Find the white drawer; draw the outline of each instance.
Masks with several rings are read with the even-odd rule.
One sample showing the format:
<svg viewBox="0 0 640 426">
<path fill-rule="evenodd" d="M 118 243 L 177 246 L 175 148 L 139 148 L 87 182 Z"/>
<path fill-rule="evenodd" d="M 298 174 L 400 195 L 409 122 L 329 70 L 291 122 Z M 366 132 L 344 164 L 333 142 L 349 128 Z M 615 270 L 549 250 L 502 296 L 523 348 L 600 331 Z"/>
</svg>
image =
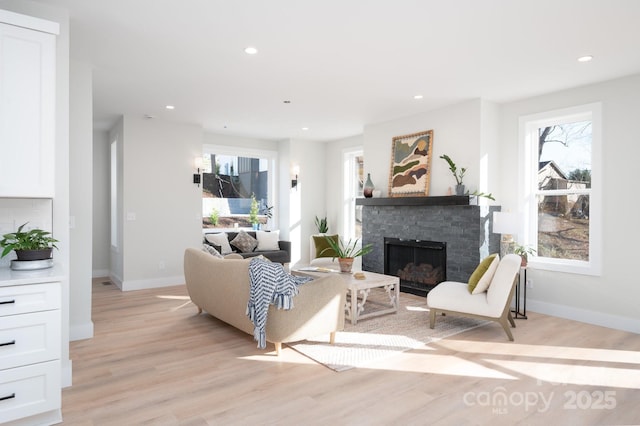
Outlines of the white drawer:
<svg viewBox="0 0 640 426">
<path fill-rule="evenodd" d="M 41 312 L 3 317 L 0 323 L 0 370 L 40 362 L 60 359 L 61 355 L 61 314 L 59 310 Z"/>
<path fill-rule="evenodd" d="M 12 315 L 46 310 L 59 309 L 61 304 L 61 291 L 59 282 L 53 282 L 51 283 L 0 287 L 0 316 Z"/>
<path fill-rule="evenodd" d="M 51 361 L 49 362 L 0 371 L 0 422 L 8 422 L 59 408 L 61 404 L 61 372 L 60 361 Z"/>
</svg>

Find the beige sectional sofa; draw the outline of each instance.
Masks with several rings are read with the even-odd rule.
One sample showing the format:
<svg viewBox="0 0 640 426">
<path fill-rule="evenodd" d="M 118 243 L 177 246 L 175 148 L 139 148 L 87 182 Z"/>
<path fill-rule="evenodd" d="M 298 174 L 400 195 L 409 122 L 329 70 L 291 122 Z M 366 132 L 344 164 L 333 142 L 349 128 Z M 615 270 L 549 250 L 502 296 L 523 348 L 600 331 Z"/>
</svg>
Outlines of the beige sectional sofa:
<svg viewBox="0 0 640 426">
<path fill-rule="evenodd" d="M 198 249 L 186 248 L 184 256 L 184 268 L 187 290 L 192 301 L 199 309 L 251 335 L 254 333 L 254 325 L 246 314 L 250 288 L 249 275 L 249 267 L 250 259 L 220 259 Z M 336 332 L 344 329 L 346 286 L 343 279 L 334 274 L 299 285 L 299 293 L 293 298 L 294 308 L 290 310 L 278 310 L 273 305 L 269 307 L 266 329 L 266 340 L 275 344 L 276 354 L 280 353 L 282 343 L 297 341 L 329 333 L 332 344 Z"/>
</svg>

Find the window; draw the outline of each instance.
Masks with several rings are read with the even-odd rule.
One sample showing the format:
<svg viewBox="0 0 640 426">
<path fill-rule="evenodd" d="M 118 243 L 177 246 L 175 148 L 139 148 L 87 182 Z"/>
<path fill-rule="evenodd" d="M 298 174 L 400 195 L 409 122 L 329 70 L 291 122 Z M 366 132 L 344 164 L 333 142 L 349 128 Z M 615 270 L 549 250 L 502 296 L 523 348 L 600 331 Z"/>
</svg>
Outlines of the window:
<svg viewBox="0 0 640 426">
<path fill-rule="evenodd" d="M 524 224 L 519 243 L 533 247 L 538 252 L 530 266 L 544 269 L 596 275 L 600 273 L 600 220 L 600 142 L 600 104 L 591 104 L 583 106 L 550 112 L 521 118 L 520 126 L 524 143 L 522 175 Z"/>
<path fill-rule="evenodd" d="M 344 169 L 343 173 L 345 186 L 344 190 L 343 205 L 344 212 L 343 217 L 346 218 L 344 226 L 344 235 L 347 240 L 351 238 L 356 238 L 360 239 L 362 236 L 362 206 L 355 203 L 356 198 L 363 197 L 364 174 L 363 169 L 363 154 L 362 150 L 352 150 L 348 151 L 344 151 L 343 156 Z"/>
<path fill-rule="evenodd" d="M 117 182 L 118 184 L 117 175 L 118 168 L 117 157 L 117 139 L 110 143 L 110 205 L 110 239 L 112 247 L 117 248 L 118 246 L 118 210 L 117 199 L 118 193 Z"/>
<path fill-rule="evenodd" d="M 257 220 L 258 226 L 264 227 L 274 214 L 274 186 L 273 171 L 275 167 L 276 154 L 269 151 L 249 150 L 227 147 L 205 146 L 203 158 L 203 177 L 202 181 L 203 195 L 203 228 L 246 228 L 255 227 L 251 220 Z"/>
</svg>

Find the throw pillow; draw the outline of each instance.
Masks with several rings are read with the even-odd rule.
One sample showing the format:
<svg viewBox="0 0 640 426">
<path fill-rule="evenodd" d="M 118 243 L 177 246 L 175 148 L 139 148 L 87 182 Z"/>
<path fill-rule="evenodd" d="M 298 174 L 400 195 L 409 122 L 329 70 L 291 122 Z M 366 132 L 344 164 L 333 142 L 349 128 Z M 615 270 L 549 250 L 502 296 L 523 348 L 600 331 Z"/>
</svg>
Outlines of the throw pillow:
<svg viewBox="0 0 640 426">
<path fill-rule="evenodd" d="M 257 245 L 258 245 L 258 241 L 253 237 L 243 230 L 241 230 L 237 235 L 231 242 L 231 244 L 238 248 L 241 252 L 246 253 L 253 252 Z"/>
<path fill-rule="evenodd" d="M 496 269 L 500 260 L 498 254 L 492 254 L 481 261 L 470 277 L 468 283 L 468 289 L 471 294 L 477 294 L 486 291 L 490 284 Z"/>
<path fill-rule="evenodd" d="M 313 235 L 314 244 L 316 249 L 316 258 L 325 257 L 336 257 L 336 252 L 331 247 L 326 239 L 324 235 Z M 339 237 L 336 233 L 336 235 L 327 235 L 326 237 L 330 238 L 339 244 Z"/>
<path fill-rule="evenodd" d="M 257 247 L 254 251 L 275 251 L 280 250 L 279 243 L 278 245 L 279 237 L 279 231 L 269 231 L 271 232 L 256 230 L 256 235 L 258 243 Z"/>
<path fill-rule="evenodd" d="M 224 257 L 212 246 L 208 244 L 203 244 L 202 250 L 205 252 L 206 252 L 217 258 L 223 259 Z"/>
<path fill-rule="evenodd" d="M 205 238 L 208 242 L 221 247 L 221 254 L 225 255 L 233 252 L 230 246 L 227 234 L 223 232 L 224 233 L 213 233 L 205 234 Z"/>
</svg>

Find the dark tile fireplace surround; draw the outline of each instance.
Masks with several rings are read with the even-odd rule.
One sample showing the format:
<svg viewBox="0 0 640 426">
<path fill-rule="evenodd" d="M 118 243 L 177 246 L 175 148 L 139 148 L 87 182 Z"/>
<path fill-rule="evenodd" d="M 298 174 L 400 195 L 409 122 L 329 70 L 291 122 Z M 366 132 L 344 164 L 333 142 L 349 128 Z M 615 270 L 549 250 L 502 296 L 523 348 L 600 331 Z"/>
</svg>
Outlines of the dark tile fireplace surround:
<svg viewBox="0 0 640 426">
<path fill-rule="evenodd" d="M 500 210 L 500 206 L 481 206 L 469 204 L 469 196 L 439 196 L 429 197 L 367 198 L 356 200 L 357 204 L 363 206 L 362 225 L 363 244 L 372 243 L 373 251 L 363 257 L 363 269 L 384 274 L 385 266 L 385 239 L 415 240 L 442 243 L 446 245 L 446 280 L 466 282 L 482 258 L 491 253 L 499 252 L 500 235 L 492 233 L 492 213 Z M 401 282 L 401 290 L 423 295 L 427 293 L 404 287 Z M 396 275 L 393 270 L 387 274 Z"/>
</svg>

